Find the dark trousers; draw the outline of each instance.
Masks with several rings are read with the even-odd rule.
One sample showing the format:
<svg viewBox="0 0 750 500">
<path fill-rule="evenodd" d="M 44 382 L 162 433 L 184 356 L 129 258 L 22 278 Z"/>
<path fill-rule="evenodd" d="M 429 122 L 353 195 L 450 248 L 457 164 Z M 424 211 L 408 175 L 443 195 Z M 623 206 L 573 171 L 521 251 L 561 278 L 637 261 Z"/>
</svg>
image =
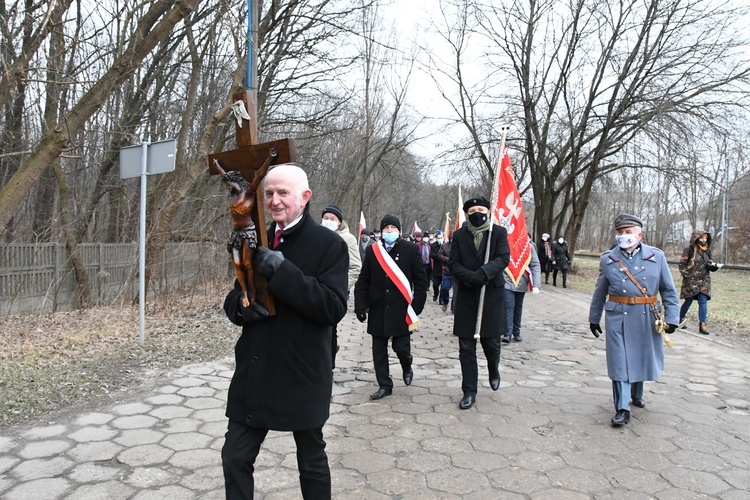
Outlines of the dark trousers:
<svg viewBox="0 0 750 500">
<path fill-rule="evenodd" d="M 464 396 L 476 396 L 478 383 L 478 371 L 476 351 L 476 339 L 459 337 L 459 357 L 462 373 L 462 389 Z M 498 368 L 501 351 L 501 337 L 487 337 L 480 340 L 487 361 L 489 374 L 491 378 L 498 375 Z"/>
<path fill-rule="evenodd" d="M 562 283 L 563 287 L 567 287 L 567 276 L 568 270 L 567 268 L 565 269 L 561 269 L 562 273 Z M 554 269 L 553 272 L 553 286 L 557 286 L 557 283 L 558 269 Z"/>
<path fill-rule="evenodd" d="M 331 345 L 332 365 L 332 369 L 335 369 L 335 365 L 336 355 L 339 349 L 338 342 L 337 329 L 337 325 L 334 325 L 332 329 Z"/>
<path fill-rule="evenodd" d="M 380 388 L 393 388 L 393 382 L 389 374 L 388 347 L 388 343 L 389 337 L 382 337 L 372 335 L 372 348 L 373 360 L 377 383 Z M 411 367 L 412 357 L 410 351 L 410 335 L 392 337 L 392 349 L 396 354 L 404 372 L 408 371 Z"/>
<path fill-rule="evenodd" d="M 221 454 L 225 482 L 226 500 L 244 500 L 253 499 L 254 489 L 254 463 L 269 429 L 255 428 L 230 420 Z M 331 499 L 331 479 L 327 456 L 325 452 L 326 443 L 323 439 L 322 427 L 293 432 L 297 448 L 297 460 L 301 490 L 304 500 Z"/>
<path fill-rule="evenodd" d="M 452 276 L 444 273 L 441 277 L 442 283 L 440 290 L 438 303 L 441 305 L 448 304 L 450 297 L 450 291 L 452 287 Z M 451 311 L 453 311 L 453 307 L 451 307 Z"/>
<path fill-rule="evenodd" d="M 442 274 L 437 274 L 433 272 L 432 280 L 433 288 L 433 294 L 434 292 L 433 298 L 436 299 L 438 298 L 440 292 L 442 280 Z"/>
</svg>

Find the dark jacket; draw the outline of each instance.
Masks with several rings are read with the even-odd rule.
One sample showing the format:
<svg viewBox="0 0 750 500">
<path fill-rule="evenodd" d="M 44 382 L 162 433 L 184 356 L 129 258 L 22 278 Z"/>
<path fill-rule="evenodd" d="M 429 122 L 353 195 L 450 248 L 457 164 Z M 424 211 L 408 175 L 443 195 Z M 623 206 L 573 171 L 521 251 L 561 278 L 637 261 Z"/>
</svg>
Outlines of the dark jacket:
<svg viewBox="0 0 750 500">
<path fill-rule="evenodd" d="M 331 330 L 346 314 L 348 255 L 347 244 L 339 235 L 315 223 L 306 212 L 300 222 L 284 233 L 284 240 L 277 248 L 286 258 L 268 282 L 268 290 L 275 299 L 276 315 L 246 325 L 239 312 L 240 289 L 238 283 L 226 297 L 224 308 L 231 322 L 243 326 L 242 333 L 235 347 L 236 369 L 229 388 L 226 416 L 230 419 L 258 428 L 287 431 L 304 430 L 322 426 L 328 418 L 332 385 Z M 273 229 L 269 233 L 269 241 L 273 241 Z"/>
<path fill-rule="evenodd" d="M 473 236 L 468 229 L 463 227 L 455 232 L 452 237 L 449 267 L 454 284 L 457 288 L 453 334 L 463 338 L 472 338 L 475 334 L 481 287 L 471 285 L 471 278 L 475 271 L 481 268 L 489 279 L 486 288 L 484 300 L 480 337 L 493 337 L 505 335 L 507 328 L 503 271 L 509 263 L 510 255 L 506 229 L 498 225 L 493 225 L 489 261 L 484 264 L 488 233 L 484 235 L 479 249 L 474 245 Z"/>
<path fill-rule="evenodd" d="M 442 274 L 450 276 L 449 262 L 451 247 L 451 241 L 446 240 L 441 247 L 437 253 L 437 258 L 441 264 L 442 270 Z"/>
<path fill-rule="evenodd" d="M 368 312 L 368 323 L 367 332 L 372 336 L 389 337 L 410 335 L 406 321 L 407 309 L 407 302 L 379 264 L 371 246 L 367 248 L 359 278 L 355 285 L 355 312 Z M 413 294 L 412 306 L 416 314 L 420 314 L 424 307 L 428 285 L 425 267 L 421 261 L 417 245 L 402 239 L 398 239 L 389 253 L 412 286 Z"/>
<path fill-rule="evenodd" d="M 718 268 L 713 268 L 707 263 L 711 262 L 712 256 L 710 247 L 711 243 L 711 235 L 705 231 L 696 228 L 691 235 L 689 246 L 684 249 L 678 266 L 682 279 L 680 298 L 685 299 L 696 296 L 700 293 L 704 293 L 709 300 L 711 297 L 711 280 L 710 271 Z M 698 246 L 697 241 L 702 234 L 707 234 L 707 239 L 706 250 L 701 250 Z"/>
<path fill-rule="evenodd" d="M 433 273 L 433 277 L 442 276 L 442 264 L 438 257 L 438 253 L 440 249 L 445 243 L 445 242 L 441 245 L 437 241 L 430 244 L 430 255 Z"/>
<path fill-rule="evenodd" d="M 552 246 L 553 261 L 554 263 L 552 268 L 562 270 L 568 269 L 568 264 L 570 260 L 567 243 L 565 242 L 561 244 L 556 240 Z"/>
<path fill-rule="evenodd" d="M 553 242 L 549 241 L 546 242 L 540 239 L 537 244 L 537 254 L 542 272 L 547 272 L 551 267 L 552 257 L 548 256 L 545 244 L 549 245 L 550 253 L 551 255 L 552 251 L 552 246 Z"/>
</svg>

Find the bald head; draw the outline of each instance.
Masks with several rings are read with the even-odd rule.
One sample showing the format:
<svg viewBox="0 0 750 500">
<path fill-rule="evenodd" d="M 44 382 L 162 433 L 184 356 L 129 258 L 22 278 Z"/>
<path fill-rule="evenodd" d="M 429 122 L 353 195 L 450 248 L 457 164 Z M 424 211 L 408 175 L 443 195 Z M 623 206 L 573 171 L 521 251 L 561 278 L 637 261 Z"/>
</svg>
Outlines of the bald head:
<svg viewBox="0 0 750 500">
<path fill-rule="evenodd" d="M 310 190 L 307 176 L 304 170 L 295 164 L 282 164 L 270 169 L 264 180 L 264 198 L 267 209 L 278 226 L 282 229 L 295 220 L 301 215 L 312 194 Z"/>
</svg>

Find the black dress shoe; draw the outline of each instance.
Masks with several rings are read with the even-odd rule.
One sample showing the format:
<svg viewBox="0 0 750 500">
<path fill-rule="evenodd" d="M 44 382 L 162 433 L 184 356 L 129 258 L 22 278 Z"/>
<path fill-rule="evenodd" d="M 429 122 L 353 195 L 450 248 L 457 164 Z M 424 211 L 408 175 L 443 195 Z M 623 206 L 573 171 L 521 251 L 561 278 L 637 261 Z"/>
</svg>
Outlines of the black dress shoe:
<svg viewBox="0 0 750 500">
<path fill-rule="evenodd" d="M 413 377 L 413 370 L 409 368 L 409 371 L 403 373 L 403 380 L 406 386 L 408 386 L 412 383 Z"/>
<path fill-rule="evenodd" d="M 502 343 L 507 344 L 511 343 L 510 342 L 511 337 L 508 335 L 502 337 Z"/>
<path fill-rule="evenodd" d="M 611 422 L 612 426 L 620 426 L 629 423 L 630 419 L 630 412 L 627 410 L 617 410 L 616 415 L 612 418 Z"/>
<path fill-rule="evenodd" d="M 490 377 L 489 382 L 490 386 L 493 391 L 497 391 L 499 389 L 500 383 L 501 381 L 499 376 L 495 378 Z"/>
<path fill-rule="evenodd" d="M 370 396 L 370 400 L 375 401 L 375 400 L 379 400 L 387 396 L 393 395 L 392 394 L 392 388 L 381 388 Z"/>
<path fill-rule="evenodd" d="M 475 396 L 465 395 L 459 403 L 459 408 L 463 410 L 471 408 L 475 401 Z"/>
<path fill-rule="evenodd" d="M 635 398 L 631 401 L 633 405 L 639 408 L 645 408 L 646 404 L 643 398 Z"/>
<path fill-rule="evenodd" d="M 522 342 L 523 339 L 521 335 L 520 334 L 513 336 L 513 340 L 516 342 Z"/>
</svg>

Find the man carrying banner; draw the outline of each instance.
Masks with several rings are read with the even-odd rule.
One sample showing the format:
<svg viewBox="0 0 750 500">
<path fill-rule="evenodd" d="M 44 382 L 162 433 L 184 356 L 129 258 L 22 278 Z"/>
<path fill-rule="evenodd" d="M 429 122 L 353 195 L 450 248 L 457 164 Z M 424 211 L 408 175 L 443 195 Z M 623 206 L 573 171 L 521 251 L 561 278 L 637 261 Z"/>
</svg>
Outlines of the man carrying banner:
<svg viewBox="0 0 750 500">
<path fill-rule="evenodd" d="M 449 269 L 457 289 L 453 335 L 459 337 L 459 356 L 462 373 L 462 385 L 463 397 L 458 405 L 460 409 L 469 409 L 476 400 L 478 377 L 475 336 L 478 318 L 481 320 L 480 339 L 487 361 L 491 390 L 498 390 L 500 383 L 499 365 L 501 346 L 501 337 L 506 331 L 506 318 L 503 271 L 509 263 L 510 254 L 506 228 L 492 224 L 490 217 L 491 202 L 482 196 L 468 199 L 463 208 L 468 220 L 467 226 L 456 231 L 453 236 L 449 264 Z"/>
<path fill-rule="evenodd" d="M 372 337 L 372 350 L 378 390 L 370 396 L 370 400 L 378 400 L 392 394 L 393 382 L 389 374 L 388 339 L 392 337 L 392 348 L 400 361 L 405 385 L 410 385 L 413 379 L 412 358 L 410 344 L 410 334 L 418 325 L 418 315 L 424 307 L 428 285 L 425 267 L 421 260 L 417 245 L 400 238 L 401 225 L 399 219 L 392 215 L 386 215 L 381 222 L 382 239 L 367 248 L 359 277 L 355 285 L 355 313 L 360 322 L 368 321 L 367 331 Z"/>
</svg>

